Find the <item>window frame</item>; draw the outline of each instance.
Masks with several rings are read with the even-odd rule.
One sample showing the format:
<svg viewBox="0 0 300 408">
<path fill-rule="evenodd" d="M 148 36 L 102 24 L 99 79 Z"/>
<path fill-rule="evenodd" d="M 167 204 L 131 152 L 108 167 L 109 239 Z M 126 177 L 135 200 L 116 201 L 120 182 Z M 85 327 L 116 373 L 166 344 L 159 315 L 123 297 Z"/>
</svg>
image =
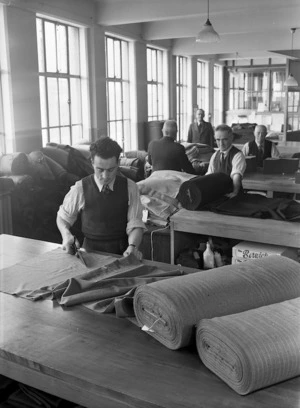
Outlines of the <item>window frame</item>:
<svg viewBox="0 0 300 408">
<path fill-rule="evenodd" d="M 107 118 L 107 135 L 117 142 L 122 148 L 124 152 L 130 150 L 133 143 L 130 136 L 132 123 L 131 112 L 131 99 L 130 95 L 131 89 L 131 83 L 129 62 L 130 56 L 130 41 L 110 33 L 105 33 L 105 55 L 106 77 Z M 109 40 L 114 42 L 113 43 L 114 54 L 110 57 L 113 57 L 113 62 L 112 66 L 109 66 Z M 120 97 L 120 105 L 118 109 L 117 105 L 115 89 L 119 83 Z M 116 53 L 115 48 L 116 44 L 119 44 L 119 61 L 117 62 L 118 66 L 117 67 L 115 61 Z M 110 92 L 110 87 L 113 83 L 114 93 Z M 114 75 L 110 76 L 110 71 L 114 71 Z M 113 108 L 115 112 L 115 120 L 113 117 Z M 119 75 L 115 75 L 116 71 L 119 71 Z M 118 111 L 119 117 L 117 117 L 117 107 L 119 112 Z M 121 132 L 120 136 L 117 132 Z M 112 97 L 114 100 L 112 103 Z"/>
<path fill-rule="evenodd" d="M 164 79 L 164 51 L 158 48 L 151 46 L 147 46 L 146 50 L 147 54 L 147 89 L 148 111 L 148 121 L 163 120 L 165 116 L 165 112 L 164 93 L 166 87 Z M 156 90 L 150 93 L 149 88 Z M 155 69 L 155 75 L 152 74 Z"/>
<path fill-rule="evenodd" d="M 187 135 L 188 125 L 188 58 L 183 56 L 176 56 L 176 115 L 178 130 L 178 138 L 180 142 L 186 139 L 182 135 Z"/>
<path fill-rule="evenodd" d="M 90 117 L 88 79 L 86 32 L 85 28 L 72 23 L 50 18 L 43 15 L 37 15 L 36 19 L 37 33 L 39 69 L 38 67 L 40 92 L 41 118 L 43 146 L 50 142 L 54 142 L 72 145 L 87 137 L 88 131 L 90 127 Z M 54 28 L 55 52 L 56 59 L 55 60 L 56 70 L 49 70 L 47 66 L 47 52 L 46 35 L 46 25 Z M 51 104 L 54 100 L 51 95 L 55 88 L 57 91 L 57 99 L 56 124 L 51 123 L 53 118 L 53 110 L 51 111 Z M 71 44 L 72 39 L 70 35 L 71 30 L 75 31 L 76 42 L 75 57 L 72 52 L 74 44 Z M 62 27 L 65 32 L 65 42 L 58 40 L 59 32 Z M 63 71 L 59 69 L 60 60 L 65 60 L 65 66 Z M 72 67 L 75 63 L 77 67 L 77 73 L 71 72 Z M 62 91 L 64 85 L 66 94 L 64 96 Z M 67 101 L 64 99 L 67 94 Z M 41 38 L 39 31 L 41 29 Z"/>
</svg>

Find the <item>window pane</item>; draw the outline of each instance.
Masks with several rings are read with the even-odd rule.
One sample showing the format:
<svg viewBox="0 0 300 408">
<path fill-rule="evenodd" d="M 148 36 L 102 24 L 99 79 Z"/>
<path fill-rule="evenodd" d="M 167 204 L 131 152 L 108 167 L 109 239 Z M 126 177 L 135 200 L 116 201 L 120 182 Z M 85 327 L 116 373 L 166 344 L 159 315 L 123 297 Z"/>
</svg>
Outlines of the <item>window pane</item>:
<svg viewBox="0 0 300 408">
<path fill-rule="evenodd" d="M 59 115 L 58 108 L 59 104 L 58 99 L 58 90 L 57 79 L 55 78 L 48 78 L 47 82 L 48 88 L 48 99 L 49 119 L 49 126 L 58 126 L 59 124 Z"/>
<path fill-rule="evenodd" d="M 106 37 L 106 63 L 107 71 L 106 75 L 110 78 L 114 78 L 115 74 L 114 65 L 114 44 L 113 39 L 108 37 L 107 39 Z"/>
<path fill-rule="evenodd" d="M 116 40 L 114 43 L 114 59 L 115 77 L 117 78 L 121 78 L 121 69 L 120 52 L 120 41 Z"/>
<path fill-rule="evenodd" d="M 147 88 L 148 104 L 148 118 L 152 118 L 153 116 L 153 112 L 152 99 L 153 101 L 152 96 L 152 85 L 150 84 L 148 84 Z"/>
<path fill-rule="evenodd" d="M 116 135 L 115 135 L 117 143 L 122 147 L 123 151 L 124 151 L 123 131 L 123 125 L 121 121 L 117 121 L 119 122 L 116 122 Z"/>
<path fill-rule="evenodd" d="M 60 143 L 60 133 L 59 128 L 52 128 L 49 130 L 50 134 L 50 138 L 51 142 L 58 143 Z"/>
<path fill-rule="evenodd" d="M 67 41 L 66 30 L 66 26 L 62 25 L 58 25 L 56 26 L 57 34 L 57 49 L 58 67 L 58 71 L 61 73 L 67 73 Z"/>
<path fill-rule="evenodd" d="M 152 57 L 152 79 L 153 81 L 157 81 L 157 61 L 156 54 L 155 50 L 153 50 Z"/>
<path fill-rule="evenodd" d="M 73 75 L 78 75 L 80 74 L 80 70 L 79 49 L 80 51 L 79 44 L 79 29 L 75 27 L 70 27 L 69 25 L 68 29 L 69 43 L 69 66 L 70 74 Z"/>
<path fill-rule="evenodd" d="M 128 49 L 128 42 L 122 41 L 122 79 L 127 80 L 129 79 L 129 68 Z"/>
<path fill-rule="evenodd" d="M 46 127 L 48 126 L 47 117 L 46 95 L 46 88 L 45 77 L 41 76 L 39 77 L 40 91 L 40 101 L 41 117 L 41 121 L 42 127 Z"/>
<path fill-rule="evenodd" d="M 123 91 L 123 103 L 122 101 L 123 117 L 125 119 L 130 119 L 130 97 L 129 88 L 129 84 L 128 82 L 124 82 L 122 83 Z"/>
<path fill-rule="evenodd" d="M 130 150 L 131 146 L 130 139 L 130 122 L 129 120 L 125 120 L 124 123 L 124 136 L 125 134 L 124 141 L 124 145 L 123 150 L 124 152 Z"/>
<path fill-rule="evenodd" d="M 72 124 L 77 124 L 82 123 L 82 119 L 81 96 L 80 79 L 78 78 L 71 78 L 70 80 L 71 94 L 71 120 Z"/>
<path fill-rule="evenodd" d="M 108 102 L 109 108 L 108 115 L 109 115 L 108 119 L 111 121 L 116 119 L 116 115 L 115 96 L 115 83 L 113 82 L 109 82 L 108 85 Z"/>
<path fill-rule="evenodd" d="M 121 84 L 120 82 L 116 82 L 115 85 L 115 95 L 116 113 L 116 119 L 122 119 L 123 115 L 122 114 L 122 99 L 121 88 Z"/>
<path fill-rule="evenodd" d="M 152 80 L 152 60 L 151 56 L 152 54 L 152 50 L 148 48 L 147 49 L 147 80 L 150 81 Z"/>
<path fill-rule="evenodd" d="M 59 81 L 59 96 L 60 116 L 60 125 L 62 126 L 69 125 L 70 123 L 69 99 L 69 97 L 68 80 L 60 78 Z"/>
<path fill-rule="evenodd" d="M 45 34 L 46 56 L 46 70 L 49 72 L 55 72 L 57 71 L 56 50 L 56 37 L 55 24 L 45 21 Z"/>
<path fill-rule="evenodd" d="M 69 127 L 61 127 L 61 143 L 64 144 L 69 144 L 67 145 L 71 144 L 70 129 Z"/>
<path fill-rule="evenodd" d="M 75 144 L 81 141 L 83 137 L 82 134 L 82 126 L 80 125 L 74 125 L 76 126 L 72 126 L 72 143 Z"/>
<path fill-rule="evenodd" d="M 38 58 L 39 72 L 44 72 L 45 70 L 44 58 L 45 58 L 44 52 L 43 35 L 43 26 L 42 21 L 41 19 L 37 19 L 37 23 L 36 27 L 37 31 L 37 38 L 38 54 Z"/>
</svg>

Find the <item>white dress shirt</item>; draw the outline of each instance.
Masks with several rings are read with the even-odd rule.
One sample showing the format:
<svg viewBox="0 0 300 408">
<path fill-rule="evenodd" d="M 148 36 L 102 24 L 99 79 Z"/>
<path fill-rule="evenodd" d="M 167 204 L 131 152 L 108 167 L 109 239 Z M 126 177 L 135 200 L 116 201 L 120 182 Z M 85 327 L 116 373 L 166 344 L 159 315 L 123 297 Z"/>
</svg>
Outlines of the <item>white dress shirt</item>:
<svg viewBox="0 0 300 408">
<path fill-rule="evenodd" d="M 244 173 L 246 168 L 246 160 L 244 155 L 241 150 L 235 154 L 235 155 L 232 160 L 232 170 L 230 176 L 232 178 L 234 174 L 240 174 L 242 177 Z M 208 170 L 206 173 L 206 175 L 217 172 L 214 166 L 214 160 L 217 153 L 216 151 L 211 158 L 209 164 Z M 229 152 L 232 147 L 232 144 L 227 150 L 222 152 L 224 154 L 224 158 L 225 160 Z"/>
<path fill-rule="evenodd" d="M 63 203 L 59 208 L 58 215 L 72 226 L 75 222 L 80 211 L 84 208 L 85 204 L 82 182 L 82 180 L 78 180 L 71 188 L 65 197 Z M 128 236 L 134 228 L 141 228 L 146 230 L 145 224 L 142 220 L 142 204 L 141 204 L 139 191 L 137 185 L 132 180 L 128 179 L 128 207 L 126 232 Z M 101 192 L 104 185 L 100 183 L 94 174 L 94 179 L 100 191 Z M 113 190 L 115 180 L 108 184 L 110 189 Z"/>
</svg>

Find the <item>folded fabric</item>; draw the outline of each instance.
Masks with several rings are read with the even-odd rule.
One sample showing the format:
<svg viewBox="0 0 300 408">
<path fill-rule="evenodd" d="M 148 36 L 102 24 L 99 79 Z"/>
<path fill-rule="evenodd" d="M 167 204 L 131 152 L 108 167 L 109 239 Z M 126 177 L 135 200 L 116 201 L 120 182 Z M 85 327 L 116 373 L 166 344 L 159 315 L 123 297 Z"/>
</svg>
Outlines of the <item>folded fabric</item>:
<svg viewBox="0 0 300 408">
<path fill-rule="evenodd" d="M 254 308 L 283 301 L 300 296 L 300 272 L 299 263 L 287 258 L 273 255 L 262 259 L 216 268 L 141 286 L 136 291 L 134 297 L 134 307 L 135 315 L 140 326 L 146 326 L 151 329 L 148 333 L 170 349 L 178 349 L 188 345 L 193 341 L 195 325 L 202 319 L 242 312 Z"/>
<path fill-rule="evenodd" d="M 135 289 L 140 285 L 184 274 L 181 269 L 174 267 L 164 269 L 143 264 L 133 255 L 117 259 L 112 256 L 107 256 L 91 252 L 82 254 L 88 266 L 84 266 L 77 257 L 67 254 L 61 248 L 49 252 L 7 268 L 0 270 L 0 291 L 36 301 L 44 299 L 56 299 L 62 306 L 72 306 L 80 304 L 99 313 L 109 313 L 116 312 L 117 317 L 134 316 L 133 307 L 133 297 Z M 41 269 L 45 269 L 48 274 L 41 273 Z"/>
<path fill-rule="evenodd" d="M 198 325 L 196 338 L 196 342 L 199 355 L 205 366 L 218 376 L 239 394 L 244 395 L 251 392 L 288 379 L 300 375 L 300 321 L 299 317 L 300 307 L 300 297 L 297 298 L 231 315 L 201 320 Z"/>
<path fill-rule="evenodd" d="M 257 218 L 282 220 L 289 221 L 296 221 L 300 219 L 300 204 L 295 200 L 280 198 L 268 198 L 258 194 L 244 194 L 242 193 L 230 199 L 224 197 L 219 199 L 206 205 L 206 209 L 218 213 L 222 214 Z"/>
<path fill-rule="evenodd" d="M 177 197 L 177 199 L 185 209 L 192 210 L 196 210 L 200 207 L 216 200 L 228 193 L 232 191 L 232 179 L 227 175 L 223 173 L 214 173 L 208 175 L 195 177 L 181 184 Z"/>
<path fill-rule="evenodd" d="M 175 212 L 180 208 L 179 202 L 176 198 L 180 187 L 183 182 L 196 176 L 187 173 L 170 170 L 160 170 L 153 173 L 146 179 L 139 182 L 137 184 L 140 193 L 142 205 L 156 216 L 166 220 Z"/>
</svg>

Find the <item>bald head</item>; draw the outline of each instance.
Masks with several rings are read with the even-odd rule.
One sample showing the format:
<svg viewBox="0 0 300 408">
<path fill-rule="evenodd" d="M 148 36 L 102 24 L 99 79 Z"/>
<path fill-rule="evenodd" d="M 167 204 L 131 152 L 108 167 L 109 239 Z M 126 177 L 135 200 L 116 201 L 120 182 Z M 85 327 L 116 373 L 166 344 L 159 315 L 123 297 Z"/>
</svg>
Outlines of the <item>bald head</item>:
<svg viewBox="0 0 300 408">
<path fill-rule="evenodd" d="M 162 133 L 163 131 L 163 136 L 166 136 L 171 137 L 175 140 L 176 140 L 177 134 L 177 124 L 175 120 L 166 120 L 163 126 Z"/>
<path fill-rule="evenodd" d="M 267 130 L 266 126 L 262 125 L 257 125 L 255 128 L 254 133 L 256 144 L 259 146 L 263 146 L 267 134 Z"/>
</svg>

